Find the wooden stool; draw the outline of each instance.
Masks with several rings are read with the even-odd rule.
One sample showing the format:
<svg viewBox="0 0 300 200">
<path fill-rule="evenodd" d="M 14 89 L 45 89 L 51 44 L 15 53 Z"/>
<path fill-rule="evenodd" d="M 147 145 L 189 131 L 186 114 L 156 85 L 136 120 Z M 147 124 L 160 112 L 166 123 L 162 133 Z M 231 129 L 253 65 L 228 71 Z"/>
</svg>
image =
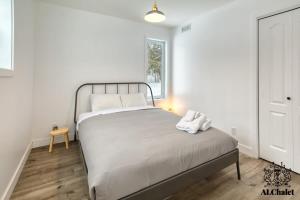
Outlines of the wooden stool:
<svg viewBox="0 0 300 200">
<path fill-rule="evenodd" d="M 53 145 L 54 139 L 55 136 L 64 135 L 64 137 L 66 148 L 67 149 L 69 148 L 68 144 L 69 140 L 69 135 L 68 137 L 69 129 L 67 128 L 60 128 L 56 130 L 52 130 L 50 133 L 51 139 L 49 147 L 49 152 L 52 152 Z"/>
</svg>

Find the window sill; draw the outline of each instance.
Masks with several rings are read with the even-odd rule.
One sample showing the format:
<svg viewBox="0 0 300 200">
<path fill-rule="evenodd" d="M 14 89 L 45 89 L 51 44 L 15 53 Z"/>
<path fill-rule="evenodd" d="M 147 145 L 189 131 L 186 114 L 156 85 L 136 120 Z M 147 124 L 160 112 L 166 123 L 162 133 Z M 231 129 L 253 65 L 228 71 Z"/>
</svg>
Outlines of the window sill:
<svg viewBox="0 0 300 200">
<path fill-rule="evenodd" d="M 12 77 L 14 75 L 14 71 L 13 70 L 5 69 L 0 69 L 0 77 Z"/>
<path fill-rule="evenodd" d="M 154 101 L 163 101 L 167 99 L 168 98 L 162 97 L 158 98 L 154 98 Z"/>
<path fill-rule="evenodd" d="M 153 98 L 154 101 L 163 101 L 168 99 L 165 97 L 156 97 L 158 98 Z M 151 97 L 146 99 L 148 100 L 146 101 L 152 101 Z"/>
</svg>

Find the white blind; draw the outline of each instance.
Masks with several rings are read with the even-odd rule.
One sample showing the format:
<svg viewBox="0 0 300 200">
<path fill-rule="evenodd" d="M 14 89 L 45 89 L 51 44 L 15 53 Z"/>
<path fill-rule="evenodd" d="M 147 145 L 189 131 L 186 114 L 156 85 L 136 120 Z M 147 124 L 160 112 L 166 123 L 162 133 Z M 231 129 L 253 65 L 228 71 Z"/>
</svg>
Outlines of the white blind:
<svg viewBox="0 0 300 200">
<path fill-rule="evenodd" d="M 12 7 L 12 0 L 0 0 L 0 69 L 12 69 L 12 31 L 13 26 Z"/>
</svg>

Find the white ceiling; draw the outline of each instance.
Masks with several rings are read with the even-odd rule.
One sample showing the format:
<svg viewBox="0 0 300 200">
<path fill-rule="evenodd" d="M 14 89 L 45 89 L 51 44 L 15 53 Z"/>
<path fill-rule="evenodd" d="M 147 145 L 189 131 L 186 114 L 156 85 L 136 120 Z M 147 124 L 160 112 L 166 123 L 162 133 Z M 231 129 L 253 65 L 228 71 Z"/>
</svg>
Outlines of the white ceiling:
<svg viewBox="0 0 300 200">
<path fill-rule="evenodd" d="M 40 0 L 47 2 L 84 10 L 127 19 L 142 22 L 145 13 L 151 9 L 154 0 Z M 165 22 L 161 24 L 169 27 L 179 25 L 190 19 L 203 13 L 231 2 L 235 0 L 159 0 L 157 1 L 159 9 L 164 12 L 167 18 Z"/>
</svg>

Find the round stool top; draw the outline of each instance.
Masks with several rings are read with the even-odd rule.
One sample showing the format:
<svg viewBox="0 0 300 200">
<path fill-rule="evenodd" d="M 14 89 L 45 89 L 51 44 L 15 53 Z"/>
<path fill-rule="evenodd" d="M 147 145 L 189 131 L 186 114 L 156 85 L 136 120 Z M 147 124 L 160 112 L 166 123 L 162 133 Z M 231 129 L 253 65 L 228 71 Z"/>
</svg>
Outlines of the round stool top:
<svg viewBox="0 0 300 200">
<path fill-rule="evenodd" d="M 62 135 L 68 133 L 69 129 L 67 128 L 58 128 L 57 130 L 53 130 L 49 133 L 52 135 Z"/>
</svg>

